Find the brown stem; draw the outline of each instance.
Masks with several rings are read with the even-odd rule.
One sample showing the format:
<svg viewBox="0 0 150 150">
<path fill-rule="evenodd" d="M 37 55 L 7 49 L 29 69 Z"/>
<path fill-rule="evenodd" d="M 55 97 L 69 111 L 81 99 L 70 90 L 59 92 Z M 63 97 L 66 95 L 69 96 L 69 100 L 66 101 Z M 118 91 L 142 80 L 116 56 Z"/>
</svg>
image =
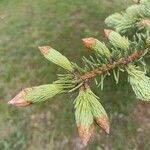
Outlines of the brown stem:
<svg viewBox="0 0 150 150">
<path fill-rule="evenodd" d="M 113 69 L 122 65 L 126 65 L 129 64 L 129 63 L 134 61 L 140 58 L 144 53 L 144 51 L 143 50 L 135 52 L 129 56 L 125 58 L 120 58 L 120 59 L 109 64 L 107 64 L 101 67 L 95 69 L 82 75 L 80 75 L 80 79 L 83 81 L 88 80 L 94 78 L 99 75 L 101 75 L 107 72 L 108 71 L 112 70 Z"/>
</svg>

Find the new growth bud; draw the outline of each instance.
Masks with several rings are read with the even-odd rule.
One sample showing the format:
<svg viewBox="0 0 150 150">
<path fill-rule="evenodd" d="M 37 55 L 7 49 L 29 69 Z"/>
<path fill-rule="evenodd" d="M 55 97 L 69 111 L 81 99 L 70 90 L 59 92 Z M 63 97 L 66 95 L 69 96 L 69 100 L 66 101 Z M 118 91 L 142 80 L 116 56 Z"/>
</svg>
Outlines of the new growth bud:
<svg viewBox="0 0 150 150">
<path fill-rule="evenodd" d="M 122 19 L 123 19 L 123 15 L 118 13 L 114 13 L 116 14 L 113 14 L 109 16 L 105 19 L 105 24 L 109 27 L 114 28 L 121 23 Z"/>
<path fill-rule="evenodd" d="M 10 101 L 8 103 L 12 105 L 20 107 L 27 106 L 31 105 L 32 103 L 36 103 L 47 100 L 48 99 L 53 97 L 58 94 L 60 94 L 63 90 L 63 86 L 58 84 L 50 84 L 46 85 L 43 85 L 30 88 L 26 88 L 24 89 L 18 94 Z"/>
<path fill-rule="evenodd" d="M 137 67 L 133 65 L 129 65 L 127 69 L 128 75 L 128 80 L 130 83 L 132 87 L 132 88 L 136 95 L 138 99 L 146 101 L 150 101 L 150 78 L 147 76 L 146 76 L 144 71 L 139 70 L 139 68 L 137 68 Z"/>
<path fill-rule="evenodd" d="M 60 66 L 65 69 L 71 72 L 73 72 L 73 70 L 74 70 L 72 65 L 70 61 L 63 55 L 56 50 L 48 46 L 42 46 L 44 47 L 39 47 L 39 48 L 41 52 L 44 56 L 44 57 L 53 63 L 59 66 Z"/>
<path fill-rule="evenodd" d="M 130 44 L 129 40 L 127 40 L 129 39 L 125 37 L 120 35 L 120 34 L 112 30 L 106 29 L 103 31 L 105 32 L 105 36 L 109 39 L 113 46 L 117 48 L 125 49 L 125 50 L 129 48 Z"/>
<path fill-rule="evenodd" d="M 84 45 L 88 48 L 92 50 L 93 50 L 99 54 L 108 58 L 110 58 L 111 54 L 109 50 L 106 46 L 105 44 L 94 38 L 86 38 L 82 39 Z"/>
<path fill-rule="evenodd" d="M 92 107 L 91 108 L 92 113 L 95 121 L 96 121 L 97 125 L 103 129 L 104 129 L 104 130 L 108 135 L 110 131 L 110 129 L 109 120 L 107 114 L 105 110 L 101 104 L 98 100 L 98 97 L 89 89 L 87 89 L 87 91 L 90 95 L 90 103 Z"/>
<path fill-rule="evenodd" d="M 126 12 L 124 16 L 125 16 L 124 20 L 126 23 L 127 19 L 129 19 L 131 24 L 132 22 L 134 24 L 138 19 L 139 21 L 139 17 L 140 19 L 143 14 L 142 8 L 141 5 L 137 4 L 133 4 L 135 5 L 132 5 L 126 9 Z M 125 24 L 128 25 L 128 23 Z"/>
<path fill-rule="evenodd" d="M 110 131 L 109 121 L 106 113 L 103 107 L 99 101 L 97 100 L 98 98 L 91 90 L 88 85 L 84 88 L 81 88 L 79 92 L 79 94 L 75 100 L 75 116 L 78 129 L 79 133 L 80 136 L 84 144 L 87 144 L 93 132 L 94 127 L 93 126 L 93 120 L 95 120 L 99 127 L 100 127 L 105 130 L 106 133 L 109 133 Z"/>
<path fill-rule="evenodd" d="M 75 111 L 75 117 L 78 130 L 80 138 L 81 138 L 82 142 L 86 145 L 90 138 L 93 132 L 94 127 L 93 126 L 93 117 L 90 106 L 88 101 L 86 92 L 84 90 L 86 89 L 82 88 L 81 87 L 79 94 L 75 100 L 75 107 L 74 105 Z"/>
</svg>

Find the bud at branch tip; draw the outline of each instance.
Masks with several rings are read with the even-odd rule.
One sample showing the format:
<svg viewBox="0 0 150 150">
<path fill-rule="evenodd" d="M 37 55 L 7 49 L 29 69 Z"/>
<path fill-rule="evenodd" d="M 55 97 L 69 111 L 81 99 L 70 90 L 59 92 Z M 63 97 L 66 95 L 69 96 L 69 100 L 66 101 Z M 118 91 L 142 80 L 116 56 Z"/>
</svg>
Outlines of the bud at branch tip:
<svg viewBox="0 0 150 150">
<path fill-rule="evenodd" d="M 108 38 L 110 34 L 113 30 L 108 29 L 104 29 L 105 36 Z"/>
<path fill-rule="evenodd" d="M 43 47 L 38 47 L 40 51 L 43 55 L 47 55 L 45 54 L 49 53 L 49 51 L 51 47 L 49 46 L 41 46 Z"/>
<path fill-rule="evenodd" d="M 18 107 L 23 107 L 28 106 L 32 104 L 32 102 L 27 101 L 25 98 L 25 96 L 28 94 L 26 93 L 32 90 L 32 88 L 28 88 L 24 89 L 11 100 L 7 103 Z"/>
<path fill-rule="evenodd" d="M 91 37 L 89 38 L 83 38 L 82 41 L 85 46 L 90 49 L 93 49 L 91 48 L 95 47 L 96 43 L 96 39 Z"/>
</svg>

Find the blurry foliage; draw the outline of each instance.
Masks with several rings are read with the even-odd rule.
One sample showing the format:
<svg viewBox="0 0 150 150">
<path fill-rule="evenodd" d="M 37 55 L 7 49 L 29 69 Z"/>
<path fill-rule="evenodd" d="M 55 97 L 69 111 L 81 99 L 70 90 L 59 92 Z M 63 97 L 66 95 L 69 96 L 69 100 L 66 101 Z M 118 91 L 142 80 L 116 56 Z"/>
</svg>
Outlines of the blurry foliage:
<svg viewBox="0 0 150 150">
<path fill-rule="evenodd" d="M 77 62 L 81 55 L 86 53 L 80 41 L 81 38 L 90 36 L 94 36 L 98 38 L 102 36 L 104 24 L 104 18 L 113 12 L 120 10 L 128 5 L 130 1 L 106 0 L 88 0 L 84 1 L 78 0 L 75 1 L 69 0 L 62 1 L 58 0 L 21 0 L 1 0 L 0 3 L 0 84 L 0 149 L 5 150 L 22 150 L 65 149 L 71 149 L 71 141 L 75 139 L 77 133 L 74 130 L 73 109 L 72 102 L 68 95 L 58 97 L 50 102 L 41 103 L 35 106 L 20 109 L 13 107 L 7 105 L 7 101 L 20 91 L 20 87 L 27 87 L 33 85 L 37 85 L 49 83 L 55 78 L 56 68 L 43 58 L 38 51 L 37 47 L 41 45 L 51 45 L 57 49 L 60 49 L 63 54 L 70 57 Z M 99 150 L 104 149 L 147 149 L 150 144 L 149 137 L 150 133 L 147 129 L 143 129 L 144 135 L 139 134 L 138 130 L 140 127 L 133 118 L 132 114 L 133 96 L 131 93 L 131 89 L 124 86 L 124 78 L 120 79 L 121 82 L 117 87 L 110 77 L 101 96 L 103 103 L 108 113 L 111 107 L 111 124 L 113 129 L 110 136 L 106 136 L 102 131 L 98 131 L 94 136 L 93 140 L 87 149 Z M 95 94 L 99 95 L 99 90 L 97 90 Z M 140 136 L 144 138 L 143 142 L 139 139 L 143 140 Z M 123 100 L 119 100 L 121 96 Z M 72 135 L 74 131 L 74 136 Z"/>
</svg>

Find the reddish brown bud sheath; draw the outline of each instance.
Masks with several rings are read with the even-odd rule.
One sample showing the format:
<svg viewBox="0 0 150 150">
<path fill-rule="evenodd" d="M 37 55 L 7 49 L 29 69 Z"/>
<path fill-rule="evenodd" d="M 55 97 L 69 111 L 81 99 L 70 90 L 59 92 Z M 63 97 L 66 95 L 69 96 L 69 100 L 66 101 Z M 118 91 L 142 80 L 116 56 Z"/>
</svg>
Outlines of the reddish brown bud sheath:
<svg viewBox="0 0 150 150">
<path fill-rule="evenodd" d="M 104 29 L 105 36 L 108 38 L 110 34 L 113 30 L 108 29 Z"/>
<path fill-rule="evenodd" d="M 133 0 L 133 2 L 137 4 L 140 3 L 140 0 Z"/>
<path fill-rule="evenodd" d="M 89 38 L 83 38 L 82 41 L 83 43 L 87 48 L 92 49 L 95 47 L 96 43 L 96 39 L 95 39 L 91 37 Z"/>
<path fill-rule="evenodd" d="M 138 23 L 141 25 L 146 27 L 147 26 L 150 24 L 150 20 L 148 19 L 143 19 Z"/>
<path fill-rule="evenodd" d="M 84 145 L 88 145 L 87 144 L 90 138 L 93 133 L 94 129 L 94 127 L 93 123 L 87 128 L 86 129 L 81 125 L 83 124 L 79 123 L 77 124 L 79 135 Z"/>
<path fill-rule="evenodd" d="M 43 47 L 38 47 L 40 51 L 43 55 L 46 55 L 48 52 L 49 54 L 50 48 L 49 46 L 41 46 Z"/>
<path fill-rule="evenodd" d="M 111 133 L 110 132 L 110 127 L 108 117 L 105 115 L 103 115 L 101 116 L 97 118 L 96 117 L 96 122 L 98 126 L 104 129 L 107 134 Z"/>
<path fill-rule="evenodd" d="M 25 98 L 26 95 L 28 91 L 31 91 L 31 88 L 28 88 L 24 89 L 11 100 L 7 103 L 18 107 L 23 107 L 28 106 L 32 104 L 32 102 L 27 101 Z"/>
</svg>

